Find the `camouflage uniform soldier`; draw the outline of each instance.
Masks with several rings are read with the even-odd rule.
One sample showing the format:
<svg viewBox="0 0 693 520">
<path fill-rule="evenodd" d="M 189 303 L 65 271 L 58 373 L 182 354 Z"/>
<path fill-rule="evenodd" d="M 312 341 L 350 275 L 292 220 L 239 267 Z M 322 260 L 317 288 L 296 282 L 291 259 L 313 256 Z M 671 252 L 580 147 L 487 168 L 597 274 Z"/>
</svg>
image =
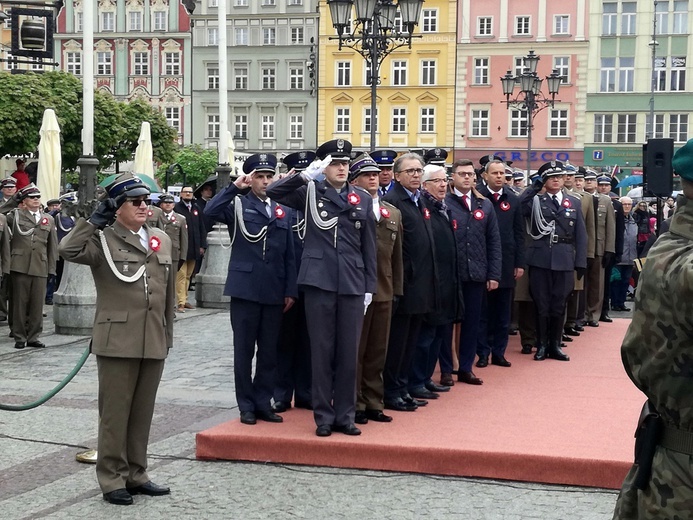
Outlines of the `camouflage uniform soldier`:
<svg viewBox="0 0 693 520">
<path fill-rule="evenodd" d="M 617 502 L 614 519 L 693 519 L 693 469 L 691 463 L 693 452 L 693 358 L 689 352 L 693 335 L 689 319 L 693 312 L 693 287 L 690 282 L 693 272 L 693 139 L 674 155 L 673 168 L 680 175 L 684 196 L 679 197 L 678 208 L 673 217 L 669 232 L 662 235 L 650 250 L 647 262 L 640 277 L 633 319 L 622 345 L 622 358 L 627 373 L 636 386 L 646 395 L 655 415 L 640 425 L 636 442 L 636 462 L 627 475 Z"/>
</svg>

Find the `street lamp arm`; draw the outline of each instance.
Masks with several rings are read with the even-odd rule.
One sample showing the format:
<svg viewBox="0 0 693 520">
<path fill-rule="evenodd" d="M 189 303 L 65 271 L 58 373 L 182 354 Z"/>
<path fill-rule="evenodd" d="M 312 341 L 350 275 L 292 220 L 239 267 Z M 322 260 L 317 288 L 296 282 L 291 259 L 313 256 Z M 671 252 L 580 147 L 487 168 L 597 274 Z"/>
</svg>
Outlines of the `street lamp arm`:
<svg viewBox="0 0 693 520">
<path fill-rule="evenodd" d="M 375 43 L 376 48 L 375 55 L 378 68 L 385 58 L 395 50 L 405 46 L 411 47 L 411 40 L 422 38 L 422 35 L 409 35 L 404 33 L 392 35 L 371 35 L 364 33 L 329 37 L 330 40 L 339 40 L 339 49 L 346 47 L 354 50 L 362 56 L 366 61 L 370 63 L 374 54 L 373 43 Z"/>
</svg>

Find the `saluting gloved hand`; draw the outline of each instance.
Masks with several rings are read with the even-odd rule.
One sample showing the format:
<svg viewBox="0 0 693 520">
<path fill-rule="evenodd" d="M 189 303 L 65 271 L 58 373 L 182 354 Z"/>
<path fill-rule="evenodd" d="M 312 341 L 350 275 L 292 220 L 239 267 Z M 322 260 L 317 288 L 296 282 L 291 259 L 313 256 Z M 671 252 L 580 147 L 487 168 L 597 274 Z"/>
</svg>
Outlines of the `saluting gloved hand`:
<svg viewBox="0 0 693 520">
<path fill-rule="evenodd" d="M 602 267 L 607 268 L 613 265 L 614 265 L 615 254 L 611 252 L 605 252 L 602 259 Z"/>
<path fill-rule="evenodd" d="M 111 198 L 101 201 L 89 219 L 89 221 L 100 229 L 102 229 L 108 225 L 114 219 L 118 206 L 117 202 Z"/>
<path fill-rule="evenodd" d="M 325 169 L 332 161 L 331 155 L 329 155 L 323 160 L 317 159 L 312 162 L 302 173 L 303 178 L 308 181 L 314 180 L 323 173 Z"/>
<path fill-rule="evenodd" d="M 372 293 L 365 293 L 364 298 L 364 308 L 365 306 L 364 312 L 364 316 L 366 313 L 368 308 L 372 301 L 373 295 Z"/>
<path fill-rule="evenodd" d="M 576 267 L 575 269 L 577 280 L 582 280 L 585 274 L 586 270 L 586 268 L 582 267 Z"/>
</svg>

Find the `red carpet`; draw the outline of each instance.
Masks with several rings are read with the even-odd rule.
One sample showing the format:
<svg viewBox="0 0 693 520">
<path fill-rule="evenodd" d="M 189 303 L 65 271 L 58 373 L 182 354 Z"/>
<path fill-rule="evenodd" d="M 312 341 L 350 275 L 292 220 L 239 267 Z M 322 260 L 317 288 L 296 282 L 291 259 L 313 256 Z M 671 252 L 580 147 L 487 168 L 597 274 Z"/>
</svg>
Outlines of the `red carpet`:
<svg viewBox="0 0 693 520">
<path fill-rule="evenodd" d="M 243 425 L 235 419 L 197 434 L 197 458 L 202 459 L 242 460 L 478 477 L 610 488 L 619 488 L 632 461 L 635 426 L 644 397 L 627 378 L 620 360 L 620 343 L 631 320 L 617 319 L 613 323 L 587 330 L 566 348 L 571 362 L 548 360 L 537 362 L 530 356 L 520 354 L 519 336 L 512 337 L 506 357 L 514 364 L 511 368 L 491 366 L 474 372 L 485 381 L 482 387 L 457 383 L 450 392 L 413 413 L 391 412 L 395 419 L 389 424 L 371 422 L 360 427 L 364 433 L 358 438 L 336 433 L 326 438 L 317 438 L 311 411 L 293 409 L 283 414 L 284 424 L 259 423 L 254 426 Z"/>
</svg>

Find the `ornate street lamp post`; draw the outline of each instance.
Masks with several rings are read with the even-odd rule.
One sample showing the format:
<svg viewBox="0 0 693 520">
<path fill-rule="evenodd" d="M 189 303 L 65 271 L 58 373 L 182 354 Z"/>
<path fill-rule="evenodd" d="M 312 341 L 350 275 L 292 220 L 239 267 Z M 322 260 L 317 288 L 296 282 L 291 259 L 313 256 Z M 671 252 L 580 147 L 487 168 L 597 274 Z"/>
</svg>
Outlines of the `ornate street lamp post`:
<svg viewBox="0 0 693 520">
<path fill-rule="evenodd" d="M 379 82 L 379 69 L 384 59 L 394 50 L 406 45 L 411 48 L 412 38 L 421 38 L 412 34 L 418 22 L 424 0 L 398 0 L 396 5 L 393 0 L 327 0 L 333 25 L 339 36 L 329 38 L 339 40 L 339 50 L 344 46 L 354 49 L 366 60 L 370 73 L 371 100 L 370 119 L 370 150 L 374 151 L 376 146 L 377 104 L 377 86 Z M 401 14 L 402 25 L 396 28 L 395 23 L 398 8 Z M 352 8 L 355 8 L 355 18 L 353 24 L 351 22 Z"/>
<path fill-rule="evenodd" d="M 527 150 L 527 176 L 531 173 L 532 137 L 533 123 L 536 114 L 549 106 L 553 108 L 563 77 L 554 69 L 550 75 L 546 77 L 549 96 L 545 95 L 541 90 L 543 80 L 538 75 L 536 71 L 540 57 L 532 49 L 524 59 L 524 68 L 521 74 L 514 76 L 510 70 L 501 79 L 503 89 L 506 99 L 507 109 L 514 108 L 526 112 L 527 120 L 527 135 L 528 139 Z M 514 94 L 516 82 L 521 86 L 518 93 Z"/>
</svg>

